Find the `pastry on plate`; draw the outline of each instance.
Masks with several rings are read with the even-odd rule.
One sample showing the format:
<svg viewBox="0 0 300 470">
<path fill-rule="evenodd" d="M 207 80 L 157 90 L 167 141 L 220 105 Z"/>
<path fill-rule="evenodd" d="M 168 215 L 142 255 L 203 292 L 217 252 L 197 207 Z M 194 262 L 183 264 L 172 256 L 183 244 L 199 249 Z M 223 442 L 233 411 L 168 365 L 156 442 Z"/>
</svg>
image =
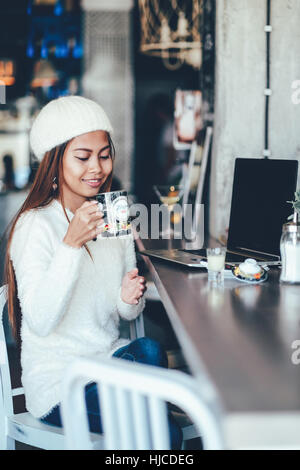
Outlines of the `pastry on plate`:
<svg viewBox="0 0 300 470">
<path fill-rule="evenodd" d="M 245 261 L 238 266 L 236 266 L 233 270 L 234 275 L 238 277 L 240 277 L 246 280 L 253 280 L 258 281 L 263 277 L 265 273 L 264 269 L 260 267 L 254 259 L 246 259 Z"/>
</svg>

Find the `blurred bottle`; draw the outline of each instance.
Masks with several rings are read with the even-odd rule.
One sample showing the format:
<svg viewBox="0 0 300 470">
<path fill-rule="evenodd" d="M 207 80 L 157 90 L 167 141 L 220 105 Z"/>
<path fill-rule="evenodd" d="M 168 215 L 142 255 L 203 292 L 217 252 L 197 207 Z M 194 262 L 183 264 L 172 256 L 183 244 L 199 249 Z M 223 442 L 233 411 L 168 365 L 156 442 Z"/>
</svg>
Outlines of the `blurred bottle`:
<svg viewBox="0 0 300 470">
<path fill-rule="evenodd" d="M 280 281 L 284 283 L 288 283 L 292 284 L 296 283 L 300 283 L 300 227 L 298 219 L 298 214 L 295 210 L 293 221 L 292 223 L 288 223 L 283 225 L 283 231 L 280 243 L 281 258 L 282 264 L 282 268 L 281 272 Z"/>
</svg>

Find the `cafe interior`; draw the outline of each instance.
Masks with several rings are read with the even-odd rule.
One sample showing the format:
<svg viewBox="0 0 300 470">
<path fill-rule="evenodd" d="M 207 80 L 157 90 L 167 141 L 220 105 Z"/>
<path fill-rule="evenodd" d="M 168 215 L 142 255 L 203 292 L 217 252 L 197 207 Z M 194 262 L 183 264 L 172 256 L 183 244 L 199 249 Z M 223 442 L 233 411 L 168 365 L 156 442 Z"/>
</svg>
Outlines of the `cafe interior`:
<svg viewBox="0 0 300 470">
<path fill-rule="evenodd" d="M 300 450 L 300 195 L 297 184 L 300 153 L 300 28 L 300 2 L 294 0 L 0 0 L 0 197 L 1 271 L 0 306 L 2 321 L 0 331 L 0 448 L 7 450 L 172 450 L 167 418 L 171 413 L 182 431 L 181 451 L 224 450 Z M 27 197 L 40 167 L 30 145 L 30 129 L 37 115 L 49 101 L 71 96 L 83 96 L 101 105 L 111 119 L 116 154 L 111 192 L 127 192 L 130 233 L 134 235 L 137 266 L 146 283 L 144 311 L 132 321 L 120 320 L 120 335 L 133 341 L 146 336 L 162 344 L 167 353 L 168 367 L 164 368 L 111 358 L 102 360 L 81 356 L 71 363 L 61 379 L 63 426 L 44 423 L 28 411 L 21 376 L 20 352 L 9 323 L 4 267 L 8 227 Z M 103 433 L 92 432 L 88 425 L 83 390 L 90 381 L 98 384 Z"/>
</svg>

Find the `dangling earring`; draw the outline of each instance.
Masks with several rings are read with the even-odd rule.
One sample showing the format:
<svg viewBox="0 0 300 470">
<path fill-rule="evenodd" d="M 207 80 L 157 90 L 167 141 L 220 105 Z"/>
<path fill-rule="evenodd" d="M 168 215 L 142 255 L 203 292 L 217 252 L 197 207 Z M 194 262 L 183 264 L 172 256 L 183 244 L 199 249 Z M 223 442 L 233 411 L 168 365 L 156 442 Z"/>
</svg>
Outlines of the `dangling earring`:
<svg viewBox="0 0 300 470">
<path fill-rule="evenodd" d="M 58 186 L 56 183 L 56 179 L 58 178 L 54 177 L 53 182 L 53 186 L 52 184 L 53 190 L 53 191 L 57 191 L 56 190 Z"/>
</svg>

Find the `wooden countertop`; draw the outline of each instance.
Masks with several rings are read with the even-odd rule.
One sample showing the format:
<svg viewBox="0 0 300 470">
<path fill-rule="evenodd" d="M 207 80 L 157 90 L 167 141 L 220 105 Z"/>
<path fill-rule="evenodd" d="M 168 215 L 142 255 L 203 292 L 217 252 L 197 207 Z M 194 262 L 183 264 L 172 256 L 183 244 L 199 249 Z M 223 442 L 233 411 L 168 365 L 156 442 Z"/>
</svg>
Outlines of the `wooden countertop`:
<svg viewBox="0 0 300 470">
<path fill-rule="evenodd" d="M 297 417 L 297 426 L 300 425 L 300 365 L 293 364 L 292 355 L 295 351 L 292 347 L 293 342 L 300 339 L 300 285 L 284 285 L 279 283 L 280 269 L 274 268 L 270 269 L 268 281 L 258 285 L 250 285 L 234 279 L 224 279 L 224 289 L 212 288 L 207 281 L 207 270 L 189 268 L 143 256 L 152 276 L 191 371 L 197 377 L 206 376 L 214 387 L 226 415 L 242 416 L 254 414 L 289 416 Z M 160 247 L 158 241 L 136 239 L 138 250 Z"/>
</svg>

